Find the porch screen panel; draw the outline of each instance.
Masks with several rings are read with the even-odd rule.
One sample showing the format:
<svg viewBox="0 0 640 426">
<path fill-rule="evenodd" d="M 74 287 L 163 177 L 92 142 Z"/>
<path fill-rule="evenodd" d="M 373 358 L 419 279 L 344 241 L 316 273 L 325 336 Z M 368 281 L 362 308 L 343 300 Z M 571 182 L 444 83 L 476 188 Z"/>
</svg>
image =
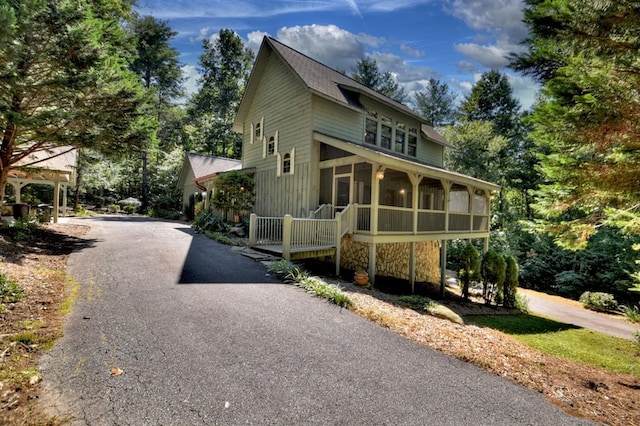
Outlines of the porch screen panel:
<svg viewBox="0 0 640 426">
<path fill-rule="evenodd" d="M 372 172 L 372 168 L 371 164 L 365 163 L 359 163 L 354 165 L 354 202 L 355 202 L 361 205 L 371 205 L 371 192 Z"/>
<path fill-rule="evenodd" d="M 333 168 L 320 169 L 320 177 L 319 200 L 319 204 L 332 204 L 333 173 Z"/>
<path fill-rule="evenodd" d="M 449 231 L 471 231 L 471 223 L 470 204 L 469 193 L 466 187 L 455 183 L 450 190 L 449 201 Z"/>
<path fill-rule="evenodd" d="M 473 220 L 473 230 L 478 231 L 487 231 L 489 228 L 489 202 L 485 192 L 486 191 L 476 190 L 474 194 L 473 211 L 474 215 Z"/>
</svg>

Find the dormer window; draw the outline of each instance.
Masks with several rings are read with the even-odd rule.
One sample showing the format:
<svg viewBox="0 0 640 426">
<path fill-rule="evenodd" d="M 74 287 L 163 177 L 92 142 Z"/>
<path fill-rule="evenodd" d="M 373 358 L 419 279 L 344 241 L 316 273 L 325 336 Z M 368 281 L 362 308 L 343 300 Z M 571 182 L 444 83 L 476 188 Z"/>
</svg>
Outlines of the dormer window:
<svg viewBox="0 0 640 426">
<path fill-rule="evenodd" d="M 261 127 L 261 123 L 256 123 L 255 126 L 255 132 L 254 136 L 256 140 L 259 140 L 262 136 L 262 132 L 261 134 L 262 129 Z"/>
<path fill-rule="evenodd" d="M 377 146 L 386 150 L 393 151 L 397 153 L 414 157 L 417 157 L 418 133 L 417 127 L 407 127 L 406 123 L 398 121 L 394 122 L 391 118 L 380 115 L 374 111 L 368 111 L 365 120 L 365 126 L 364 143 L 367 144 Z"/>
</svg>

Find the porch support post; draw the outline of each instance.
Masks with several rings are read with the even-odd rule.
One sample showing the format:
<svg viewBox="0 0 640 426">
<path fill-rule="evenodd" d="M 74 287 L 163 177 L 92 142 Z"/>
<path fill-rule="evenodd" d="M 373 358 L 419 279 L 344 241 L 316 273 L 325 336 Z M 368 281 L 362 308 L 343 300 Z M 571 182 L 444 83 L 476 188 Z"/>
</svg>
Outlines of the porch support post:
<svg viewBox="0 0 640 426">
<path fill-rule="evenodd" d="M 419 185 L 422 179 L 421 175 L 413 173 L 409 173 L 409 178 L 411 182 L 412 186 L 412 206 L 413 214 L 412 212 L 413 221 L 412 228 L 413 234 L 417 234 L 418 228 L 418 213 L 419 193 L 418 191 Z"/>
<path fill-rule="evenodd" d="M 54 195 L 53 199 L 54 207 L 54 223 L 58 223 L 59 216 L 60 200 L 60 185 L 59 178 L 57 175 L 54 181 Z"/>
<path fill-rule="evenodd" d="M 370 222 L 370 231 L 371 235 L 377 235 L 378 231 L 378 216 L 379 198 L 380 186 L 378 178 L 376 176 L 376 171 L 380 165 L 374 163 L 372 166 L 372 184 Z"/>
<path fill-rule="evenodd" d="M 62 215 L 66 217 L 67 215 L 67 205 L 68 201 L 67 197 L 68 193 L 67 188 L 68 190 L 68 185 L 66 184 L 62 184 L 63 194 L 62 211 Z"/>
<path fill-rule="evenodd" d="M 416 250 L 415 248 L 416 244 L 413 240 L 410 244 L 410 248 L 409 271 L 409 279 L 411 287 L 411 293 L 413 294 L 415 293 L 416 261 Z"/>
<path fill-rule="evenodd" d="M 487 235 L 487 237 L 483 239 L 484 245 L 483 250 L 484 248 L 484 252 L 482 253 L 486 253 L 489 249 L 489 238 Z"/>
<path fill-rule="evenodd" d="M 256 245 L 256 234 L 257 230 L 256 228 L 257 220 L 257 216 L 254 212 L 250 214 L 249 229 L 249 238 L 248 243 L 249 247 L 252 247 Z"/>
<path fill-rule="evenodd" d="M 283 257 L 286 261 L 291 259 L 290 251 L 291 247 L 292 227 L 293 217 L 288 214 L 283 217 L 283 228 L 282 239 L 283 247 L 282 251 L 283 253 Z"/>
<path fill-rule="evenodd" d="M 445 194 L 444 195 L 444 200 L 445 220 L 445 224 L 444 229 L 445 233 L 449 232 L 449 209 L 450 211 L 449 203 L 451 184 L 451 182 L 446 180 L 441 180 L 442 185 L 444 189 Z"/>
<path fill-rule="evenodd" d="M 341 254 L 340 250 L 341 246 L 341 238 L 343 230 L 341 228 L 343 212 L 337 212 L 334 219 L 336 232 L 335 237 L 336 252 L 335 253 L 335 266 L 336 276 L 340 276 L 340 270 Z M 350 208 L 347 208 L 347 213 L 349 213 Z"/>
<path fill-rule="evenodd" d="M 445 294 L 446 276 L 447 251 L 447 240 L 441 240 L 440 263 L 440 294 L 441 298 L 444 298 Z"/>
<path fill-rule="evenodd" d="M 375 286 L 376 263 L 376 244 L 377 243 L 373 242 L 369 244 L 369 263 L 368 268 L 369 280 L 373 286 L 374 284 Z"/>
<path fill-rule="evenodd" d="M 469 209 L 470 219 L 469 230 L 471 233 L 474 229 L 474 204 L 475 188 L 470 186 L 467 186 L 467 190 L 469 194 Z"/>
</svg>

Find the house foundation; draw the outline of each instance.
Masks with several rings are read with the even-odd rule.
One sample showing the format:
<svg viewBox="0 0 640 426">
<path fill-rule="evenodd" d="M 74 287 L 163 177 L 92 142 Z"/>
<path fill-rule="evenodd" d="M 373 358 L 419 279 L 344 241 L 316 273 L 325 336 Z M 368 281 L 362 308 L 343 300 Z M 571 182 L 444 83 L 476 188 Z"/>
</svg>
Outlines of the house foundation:
<svg viewBox="0 0 640 426">
<path fill-rule="evenodd" d="M 410 271 L 411 265 L 411 243 L 407 242 L 400 243 L 375 243 L 375 267 L 376 275 L 404 279 L 411 281 Z M 440 283 L 440 244 L 438 240 L 416 242 L 414 251 L 415 259 L 415 282 Z M 358 242 L 349 237 L 342 238 L 340 264 L 341 268 L 352 270 L 369 270 L 369 262 L 371 245 L 368 243 Z"/>
</svg>

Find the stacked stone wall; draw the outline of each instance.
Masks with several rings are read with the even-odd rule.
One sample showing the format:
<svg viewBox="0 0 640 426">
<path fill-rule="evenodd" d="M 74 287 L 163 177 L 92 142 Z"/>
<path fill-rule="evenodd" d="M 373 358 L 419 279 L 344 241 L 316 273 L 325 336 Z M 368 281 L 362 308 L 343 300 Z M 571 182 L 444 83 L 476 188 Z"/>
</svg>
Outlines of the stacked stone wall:
<svg viewBox="0 0 640 426">
<path fill-rule="evenodd" d="M 409 280 L 410 243 L 386 243 L 376 245 L 376 275 L 392 277 Z M 440 282 L 440 246 L 438 241 L 425 241 L 416 243 L 415 253 L 416 257 L 416 281 L 436 283 Z M 368 270 L 369 256 L 369 244 L 354 241 L 349 237 L 342 239 L 341 252 L 341 268 L 353 270 Z"/>
</svg>

